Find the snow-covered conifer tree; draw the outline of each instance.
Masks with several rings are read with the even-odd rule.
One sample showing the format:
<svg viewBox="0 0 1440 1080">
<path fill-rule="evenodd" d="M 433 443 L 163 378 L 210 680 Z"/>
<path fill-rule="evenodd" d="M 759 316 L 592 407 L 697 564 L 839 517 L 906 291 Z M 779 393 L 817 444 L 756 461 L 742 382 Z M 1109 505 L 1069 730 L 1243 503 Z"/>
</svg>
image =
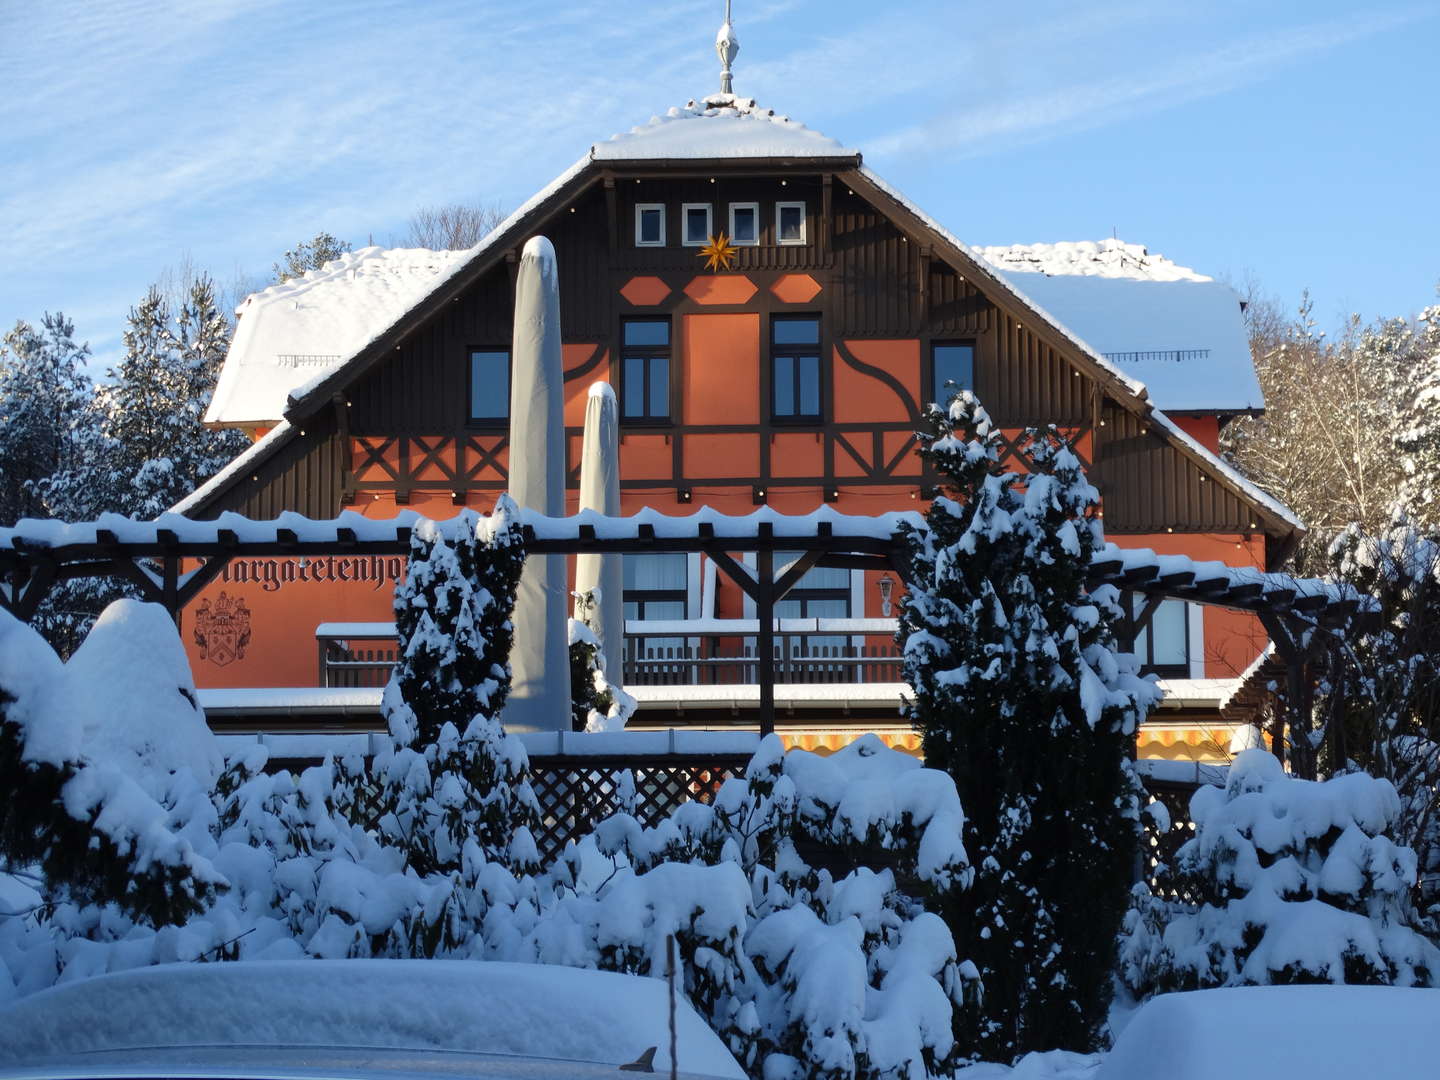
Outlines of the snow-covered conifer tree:
<svg viewBox="0 0 1440 1080">
<path fill-rule="evenodd" d="M 79 468 L 63 479 L 63 514 L 72 519 L 88 519 L 110 510 L 149 518 L 165 511 L 218 470 L 245 447 L 244 436 L 235 431 L 209 431 L 200 423 L 229 344 L 229 326 L 216 304 L 214 281 L 203 275 L 192 281 L 178 312 L 172 313 L 164 295 L 154 286 L 130 312 L 124 337 L 125 356 L 97 397 L 102 437 Z"/>
<path fill-rule="evenodd" d="M 976 961 L 986 990 L 975 1053 L 999 1061 L 1037 1048 L 1093 1049 L 1103 1038 L 1117 931 L 1126 907 L 1138 828 L 1137 784 L 1127 758 L 1130 738 L 1159 693 L 1134 673 L 1133 661 L 1117 653 L 1110 624 L 1121 615 L 1112 588 L 1086 592 L 1085 577 L 1092 553 L 1103 544 L 1097 497 L 1067 441 L 1053 428 L 1027 431 L 1019 451 L 1029 475 L 1008 474 L 999 467 L 999 434 L 974 395 L 961 391 L 946 410 L 931 407 L 933 434 L 922 451 L 951 489 L 932 503 L 926 528 L 909 532 L 913 571 L 901 623 L 906 678 L 916 693 L 906 710 L 922 734 L 926 764 L 951 772 L 966 808 L 966 845 L 976 869 L 973 890 L 945 905 L 960 953 Z"/>
<path fill-rule="evenodd" d="M 286 251 L 282 262 L 275 263 L 272 267 L 275 282 L 280 283 L 302 276 L 308 271 L 322 268 L 327 263 L 352 250 L 351 243 L 338 239 L 326 231 L 320 231 L 313 240 L 299 242 L 295 248 Z"/>
<path fill-rule="evenodd" d="M 1399 500 L 1409 516 L 1421 526 L 1433 532 L 1440 532 L 1440 304 L 1424 310 L 1419 318 L 1424 329 L 1417 335 L 1418 375 L 1409 400 L 1402 412 L 1403 427 L 1396 438 L 1403 474 Z"/>
<path fill-rule="evenodd" d="M 90 347 L 75 343 L 73 323 L 61 313 L 45 314 L 40 330 L 21 320 L 0 341 L 0 524 L 9 525 L 23 517 L 53 517 L 46 486 L 56 474 L 72 467 L 80 447 L 91 437 L 89 405 L 92 389 L 85 371 Z"/>
<path fill-rule="evenodd" d="M 489 519 L 467 512 L 445 527 L 422 521 L 413 532 L 406 579 L 396 590 L 394 602 L 400 657 L 381 701 L 396 748 L 373 762 L 374 776 L 382 783 L 380 829 L 385 838 L 404 847 L 416 872 L 460 872 L 471 847 L 486 861 L 500 862 L 523 873 L 539 862 L 530 829 L 539 809 L 527 780 L 528 760 L 518 740 L 505 734 L 498 719 L 511 683 L 507 656 L 514 636 L 510 618 L 525 554 L 514 502 L 503 495 Z"/>
</svg>

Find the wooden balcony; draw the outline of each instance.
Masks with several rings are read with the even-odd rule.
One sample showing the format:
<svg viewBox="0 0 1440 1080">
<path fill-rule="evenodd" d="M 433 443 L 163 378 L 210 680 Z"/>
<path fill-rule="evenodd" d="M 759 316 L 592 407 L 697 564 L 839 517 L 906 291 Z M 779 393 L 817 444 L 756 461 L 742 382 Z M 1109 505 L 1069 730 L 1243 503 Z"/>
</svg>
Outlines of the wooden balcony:
<svg viewBox="0 0 1440 1080">
<path fill-rule="evenodd" d="M 759 679 L 757 643 L 759 620 L 751 619 L 628 620 L 623 665 L 623 686 L 702 686 L 755 685 Z M 777 685 L 896 683 L 901 681 L 900 654 L 893 638 L 897 624 L 895 619 L 808 619 L 776 619 L 773 652 Z M 397 657 L 393 623 L 328 623 L 317 626 L 318 686 L 329 688 L 368 688 L 384 686 Z"/>
</svg>

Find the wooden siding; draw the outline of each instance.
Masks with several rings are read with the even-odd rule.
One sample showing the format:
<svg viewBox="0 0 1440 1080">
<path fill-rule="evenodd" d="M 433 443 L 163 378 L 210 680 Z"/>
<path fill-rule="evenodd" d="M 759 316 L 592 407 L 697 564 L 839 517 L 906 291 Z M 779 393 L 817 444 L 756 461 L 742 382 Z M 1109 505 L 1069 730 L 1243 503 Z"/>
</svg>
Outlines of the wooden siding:
<svg viewBox="0 0 1440 1080">
<path fill-rule="evenodd" d="M 926 243 L 931 234 L 911 235 L 842 181 L 790 171 L 768 176 L 606 176 L 535 226 L 555 244 L 560 275 L 562 324 L 567 349 L 585 342 L 590 362 L 566 367 L 574 379 L 615 379 L 615 342 L 623 316 L 668 314 L 674 320 L 673 423 L 650 432 L 623 427 L 626 491 L 697 489 L 697 500 L 722 487 L 748 499 L 750 487 L 791 492 L 867 488 L 875 510 L 882 495 L 897 503 L 930 484 L 909 444 L 929 385 L 929 349 L 934 340 L 975 342 L 976 390 L 999 426 L 1007 431 L 1051 421 L 1077 434 L 1094 458 L 1091 475 L 1104 496 L 1107 528 L 1114 532 L 1247 532 L 1257 527 L 1254 509 L 1113 400 L 1100 404 L 1097 384 L 1082 367 L 978 287 Z M 265 518 L 287 509 L 328 517 L 359 491 L 490 490 L 503 487 L 503 454 L 491 470 L 470 470 L 466 459 L 490 451 L 473 440 L 504 436 L 468 424 L 469 353 L 474 348 L 507 347 L 511 335 L 514 249 L 347 388 L 341 435 L 329 409 L 305 422 L 309 431 L 258 471 L 259 481 L 241 478 L 206 513 L 230 509 Z M 758 387 L 736 388 L 735 399 L 722 409 L 686 396 L 685 318 L 744 313 L 759 316 Z M 800 310 L 821 316 L 825 423 L 773 422 L 768 414 L 770 315 Z M 703 302 L 685 291 L 703 272 L 697 249 L 680 245 L 680 207 L 687 202 L 712 203 L 714 232 L 727 229 L 730 202 L 759 202 L 762 246 L 740 249 L 737 266 L 755 288 L 744 303 Z M 397 462 L 429 459 L 429 472 L 405 472 L 391 480 L 373 468 L 356 484 L 351 442 L 395 441 Z M 792 247 L 771 244 L 776 201 L 806 202 L 808 243 Z M 639 248 L 634 245 L 634 207 L 641 202 L 667 206 L 667 247 Z M 787 274 L 808 274 L 820 290 L 806 303 L 788 303 L 770 290 Z M 865 362 L 866 355 L 887 355 L 903 359 L 904 379 Z M 441 443 L 461 450 L 450 467 L 441 466 L 430 449 Z M 653 280 L 633 304 L 620 293 L 636 277 Z M 856 400 L 885 407 L 863 421 L 855 412 Z M 578 445 L 578 420 L 567 415 L 568 443 Z"/>
<path fill-rule="evenodd" d="M 286 510 L 316 518 L 331 518 L 342 509 L 341 494 L 348 463 L 348 448 L 345 440 L 338 436 L 332 418 L 318 416 L 307 422 L 304 432 L 249 474 L 240 476 L 205 508 L 200 517 L 211 519 L 228 510 L 256 519 L 271 519 Z"/>
<path fill-rule="evenodd" d="M 1244 533 L 1259 530 L 1254 511 L 1230 491 L 1205 476 L 1196 464 L 1164 441 L 1145 421 L 1107 403 L 1098 456 L 1090 475 L 1103 495 L 1106 531 L 1117 533 L 1211 532 Z"/>
</svg>

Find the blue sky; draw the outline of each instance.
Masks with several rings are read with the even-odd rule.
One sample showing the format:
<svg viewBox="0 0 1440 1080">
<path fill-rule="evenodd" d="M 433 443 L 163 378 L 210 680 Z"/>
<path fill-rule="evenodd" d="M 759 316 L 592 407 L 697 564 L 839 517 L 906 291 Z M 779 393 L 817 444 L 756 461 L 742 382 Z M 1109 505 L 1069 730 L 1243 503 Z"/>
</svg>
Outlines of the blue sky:
<svg viewBox="0 0 1440 1080">
<path fill-rule="evenodd" d="M 262 276 L 286 248 L 324 228 L 358 245 L 399 241 L 410 213 L 425 203 L 482 202 L 514 207 L 600 139 L 716 87 L 712 40 L 723 6 L 718 0 L 534 3 L 487 0 L 53 0 L 0 6 L 0 237 L 0 325 L 62 308 L 106 364 L 116 359 L 125 311 L 160 273 L 186 257 L 223 281 Z M 1322 325 L 1336 327 L 1345 314 L 1409 314 L 1434 301 L 1440 269 L 1440 139 L 1435 138 L 1433 68 L 1440 4 L 1268 0 L 860 3 L 849 0 L 736 0 L 736 89 L 864 151 L 867 162 L 971 244 L 1122 237 L 1213 275 L 1251 276 L 1289 306 L 1310 286 Z"/>
</svg>

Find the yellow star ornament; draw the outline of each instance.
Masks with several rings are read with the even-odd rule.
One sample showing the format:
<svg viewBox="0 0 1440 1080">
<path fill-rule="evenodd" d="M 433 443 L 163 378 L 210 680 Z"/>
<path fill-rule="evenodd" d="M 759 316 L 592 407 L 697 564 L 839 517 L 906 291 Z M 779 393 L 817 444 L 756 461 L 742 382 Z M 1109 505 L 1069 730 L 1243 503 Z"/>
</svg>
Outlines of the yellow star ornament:
<svg viewBox="0 0 1440 1080">
<path fill-rule="evenodd" d="M 712 271 L 729 270 L 733 268 L 738 256 L 736 248 L 730 241 L 725 233 L 721 232 L 718 236 L 712 236 L 707 245 L 700 250 L 698 256 L 707 260 L 707 269 Z"/>
</svg>

